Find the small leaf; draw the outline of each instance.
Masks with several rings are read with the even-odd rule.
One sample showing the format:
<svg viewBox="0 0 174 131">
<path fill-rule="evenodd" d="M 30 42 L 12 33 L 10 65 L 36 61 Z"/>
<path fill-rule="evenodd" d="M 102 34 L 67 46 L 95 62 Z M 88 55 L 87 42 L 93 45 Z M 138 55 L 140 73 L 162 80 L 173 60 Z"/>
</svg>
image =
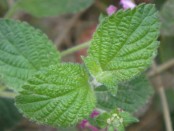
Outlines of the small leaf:
<svg viewBox="0 0 174 131">
<path fill-rule="evenodd" d="M 97 126 L 99 126 L 101 128 L 106 128 L 106 126 L 108 130 L 112 130 L 114 131 L 115 129 L 119 131 L 124 131 L 126 126 L 135 122 L 138 122 L 136 118 L 134 117 L 129 113 L 116 108 L 110 112 L 105 112 L 99 115 L 96 119 Z"/>
<path fill-rule="evenodd" d="M 124 125 L 123 124 L 119 125 L 116 129 L 118 130 L 116 131 L 125 131 Z"/>
<path fill-rule="evenodd" d="M 21 8 L 22 9 L 29 13 L 30 13 L 35 16 L 38 17 L 54 16 L 67 13 L 76 13 L 76 12 L 84 10 L 84 9 L 89 7 L 93 2 L 95 0 L 20 0 L 19 3 L 19 5 Z"/>
<path fill-rule="evenodd" d="M 120 112 L 119 114 L 121 118 L 122 116 L 124 123 L 125 127 L 126 126 L 133 123 L 138 122 L 139 122 L 139 120 L 131 114 L 127 112 Z"/>
<path fill-rule="evenodd" d="M 107 125 L 107 120 L 110 116 L 110 114 L 106 112 L 105 112 L 101 114 L 96 118 L 96 122 L 97 126 L 99 126 L 101 128 L 106 128 L 108 124 Z"/>
<path fill-rule="evenodd" d="M 47 38 L 48 37 L 38 30 L 35 29 L 26 23 L 13 20 L 7 20 L 1 19 L 0 22 L 0 73 L 2 81 L 6 83 L 8 87 L 13 88 L 11 89 L 19 90 L 21 89 L 21 85 L 24 84 L 26 80 L 36 72 L 36 71 L 53 64 L 58 64 L 60 58 L 58 53 L 55 48 L 54 49 L 52 42 Z"/>
<path fill-rule="evenodd" d="M 23 86 L 23 90 L 20 94 L 16 99 L 16 103 L 18 108 L 23 112 L 25 116 L 31 119 L 40 123 L 46 124 L 58 127 L 58 126 L 65 127 L 75 124 L 86 117 L 86 119 L 95 107 L 95 98 L 94 93 L 90 86 L 88 82 L 88 76 L 84 69 L 80 65 L 70 64 L 59 64 L 61 65 L 52 66 L 46 71 L 42 71 L 38 73 Z"/>
<path fill-rule="evenodd" d="M 106 85 L 110 84 L 111 88 L 112 87 L 122 80 L 127 80 L 137 75 L 142 71 L 146 69 L 150 64 L 156 53 L 159 42 L 156 40 L 159 34 L 160 22 L 159 24 L 158 13 L 156 10 L 154 5 L 150 4 L 142 4 L 131 10 L 124 10 L 126 11 L 121 10 L 111 16 L 106 18 L 99 26 L 93 37 L 89 50 L 89 56 L 83 59 L 90 72 L 92 76 L 96 78 L 97 81 Z"/>
<path fill-rule="evenodd" d="M 117 107 L 118 107 L 126 111 L 134 113 L 145 105 L 150 97 L 153 93 L 153 90 L 148 80 L 147 79 L 144 75 L 142 75 L 127 82 L 121 83 L 118 86 L 118 91 L 116 96 L 111 95 L 111 94 L 106 91 L 96 91 L 97 98 L 98 102 L 98 107 L 106 109 L 114 109 Z"/>
</svg>

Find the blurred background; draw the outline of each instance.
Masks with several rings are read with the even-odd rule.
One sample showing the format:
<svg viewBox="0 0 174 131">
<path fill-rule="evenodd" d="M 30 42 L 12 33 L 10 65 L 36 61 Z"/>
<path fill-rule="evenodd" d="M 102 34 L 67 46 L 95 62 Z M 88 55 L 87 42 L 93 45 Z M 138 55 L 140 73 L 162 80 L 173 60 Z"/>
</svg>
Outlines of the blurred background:
<svg viewBox="0 0 174 131">
<path fill-rule="evenodd" d="M 122 7 L 119 0 L 95 0 L 95 2 L 86 9 L 76 13 L 72 14 L 68 13 L 57 16 L 51 17 L 36 17 L 29 14 L 23 11 L 16 12 L 13 17 L 14 19 L 18 19 L 22 21 L 26 21 L 36 28 L 41 30 L 48 35 L 48 37 L 52 40 L 59 51 L 62 51 L 90 40 L 99 22 L 99 18 L 100 14 L 107 15 L 106 8 L 110 5 L 115 5 L 118 9 Z M 159 39 L 161 42 L 156 59 L 157 67 L 161 68 L 160 73 L 161 79 L 167 98 L 169 106 L 170 114 L 172 121 L 174 126 L 174 0 L 136 0 L 134 1 L 137 5 L 141 3 L 155 3 L 156 7 L 160 13 L 160 19 L 162 23 L 161 29 L 161 33 Z M 30 121 L 22 116 L 18 111 L 14 105 L 14 100 L 11 98 L 6 98 L 0 95 L 0 131 L 61 131 L 90 130 L 88 129 L 81 129 L 77 124 L 77 127 L 70 128 L 66 129 L 59 128 L 57 129 L 47 126 L 40 125 Z M 136 115 L 139 117 L 140 121 L 139 123 L 131 125 L 125 131 L 166 131 L 163 115 L 161 103 L 158 93 L 155 92 L 150 98 L 147 103 L 138 111 Z M 81 55 L 86 56 L 86 48 L 79 51 L 65 57 L 64 56 L 62 61 L 70 62 L 68 61 L 82 63 Z M 2 18 L 13 4 L 14 0 L 0 0 L 0 17 Z M 156 79 L 150 75 L 149 78 L 155 90 L 157 89 Z M 0 92 L 3 87 L 3 83 L 0 83 Z"/>
</svg>

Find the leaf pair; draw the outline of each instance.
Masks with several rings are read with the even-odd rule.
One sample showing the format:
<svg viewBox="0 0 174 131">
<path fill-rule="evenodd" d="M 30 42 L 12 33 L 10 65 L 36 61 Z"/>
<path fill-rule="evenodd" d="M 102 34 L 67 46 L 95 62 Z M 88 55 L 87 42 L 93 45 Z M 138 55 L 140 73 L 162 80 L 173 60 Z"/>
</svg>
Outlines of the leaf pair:
<svg viewBox="0 0 174 131">
<path fill-rule="evenodd" d="M 10 87 L 16 91 L 20 91 L 20 95 L 16 99 L 17 105 L 26 116 L 41 123 L 45 123 L 56 126 L 66 126 L 74 124 L 88 116 L 93 109 L 95 105 L 95 100 L 94 93 L 88 82 L 88 76 L 84 69 L 81 65 L 75 64 L 60 64 L 60 56 L 47 37 L 38 30 L 36 30 L 32 27 L 27 24 L 12 20 L 0 20 L 0 54 L 1 52 L 0 61 L 0 67 L 1 80 L 5 82 L 8 87 Z"/>
<path fill-rule="evenodd" d="M 1 52 L 0 61 L 0 72 L 2 75 L 2 80 L 15 89 L 20 90 L 22 85 L 22 90 L 16 99 L 16 104 L 27 117 L 40 123 L 56 126 L 69 126 L 74 124 L 88 116 L 95 106 L 95 97 L 94 92 L 89 83 L 89 79 L 85 69 L 81 65 L 75 64 L 60 64 L 58 60 L 59 56 L 56 51 L 52 46 L 50 41 L 42 33 L 26 24 L 10 20 L 0 20 L 0 54 Z M 155 55 L 158 44 L 156 40 L 159 32 L 159 23 L 157 13 L 154 6 L 150 4 L 146 5 L 143 4 L 132 10 L 127 10 L 125 11 L 121 10 L 117 13 L 105 19 L 98 28 L 92 40 L 89 51 L 89 56 L 84 59 L 85 64 L 90 73 L 90 75 L 100 83 L 108 87 L 108 89 L 113 88 L 120 82 L 124 80 L 127 80 L 138 74 L 146 68 L 150 64 L 152 59 Z"/>
</svg>

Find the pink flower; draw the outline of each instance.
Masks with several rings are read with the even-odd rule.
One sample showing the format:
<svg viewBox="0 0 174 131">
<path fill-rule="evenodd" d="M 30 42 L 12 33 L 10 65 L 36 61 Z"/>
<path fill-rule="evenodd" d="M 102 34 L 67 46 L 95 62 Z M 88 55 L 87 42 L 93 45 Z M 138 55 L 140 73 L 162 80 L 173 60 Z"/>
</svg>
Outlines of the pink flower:
<svg viewBox="0 0 174 131">
<path fill-rule="evenodd" d="M 82 128 L 87 128 L 92 130 L 90 131 L 99 131 L 96 127 L 91 125 L 88 120 L 85 119 L 81 121 L 80 126 Z M 99 115 L 99 112 L 96 110 L 95 110 L 91 113 L 90 118 L 93 118 Z"/>
<path fill-rule="evenodd" d="M 90 117 L 93 118 L 99 115 L 100 113 L 96 110 L 95 110 L 91 113 Z"/>
<path fill-rule="evenodd" d="M 91 129 L 91 131 L 100 131 L 98 129 L 90 124 L 88 120 L 85 119 L 81 121 L 80 126 L 80 127 L 84 129 L 85 128 Z"/>
<path fill-rule="evenodd" d="M 106 10 L 106 11 L 109 16 L 116 12 L 117 11 L 117 7 L 113 6 L 115 5 L 110 5 Z"/>
<path fill-rule="evenodd" d="M 85 128 L 88 124 L 88 120 L 85 119 L 81 121 L 80 126 L 81 128 Z"/>
<path fill-rule="evenodd" d="M 120 0 L 120 2 L 123 7 L 123 9 L 127 9 L 130 8 L 132 9 L 137 5 L 134 3 L 130 0 Z"/>
</svg>

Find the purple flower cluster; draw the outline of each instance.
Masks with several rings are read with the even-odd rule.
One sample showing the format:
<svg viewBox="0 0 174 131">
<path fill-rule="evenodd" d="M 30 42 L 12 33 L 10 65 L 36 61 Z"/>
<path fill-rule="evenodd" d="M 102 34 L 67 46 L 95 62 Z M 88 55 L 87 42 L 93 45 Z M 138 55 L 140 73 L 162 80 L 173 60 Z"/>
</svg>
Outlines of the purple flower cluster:
<svg viewBox="0 0 174 131">
<path fill-rule="evenodd" d="M 129 8 L 133 9 L 136 5 L 133 1 L 132 3 L 132 0 L 120 0 L 120 2 L 123 7 L 123 9 L 129 9 Z"/>
<path fill-rule="evenodd" d="M 129 8 L 133 9 L 136 5 L 132 0 L 120 0 L 120 4 L 122 5 L 123 9 L 129 9 Z M 113 14 L 117 11 L 117 7 L 113 5 L 110 5 L 106 10 L 106 11 L 109 16 Z"/>
<path fill-rule="evenodd" d="M 110 5 L 106 10 L 106 11 L 109 16 L 116 12 L 117 11 L 117 7 L 113 6 L 115 5 Z"/>
<path fill-rule="evenodd" d="M 82 128 L 88 128 L 92 130 L 90 131 L 100 131 L 98 129 L 90 124 L 88 120 L 85 119 L 81 121 L 80 126 Z M 99 115 L 99 112 L 96 110 L 95 110 L 91 113 L 90 118 L 94 118 Z"/>
</svg>

